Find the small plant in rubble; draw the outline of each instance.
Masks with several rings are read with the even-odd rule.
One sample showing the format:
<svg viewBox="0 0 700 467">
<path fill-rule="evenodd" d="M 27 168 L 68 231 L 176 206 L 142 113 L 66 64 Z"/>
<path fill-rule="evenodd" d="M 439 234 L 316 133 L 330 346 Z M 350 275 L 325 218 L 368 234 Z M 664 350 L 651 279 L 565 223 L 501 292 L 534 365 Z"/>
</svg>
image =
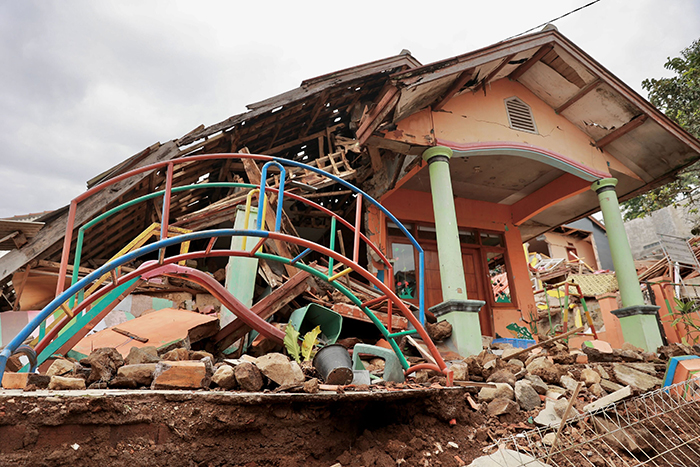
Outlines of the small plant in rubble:
<svg viewBox="0 0 700 467">
<path fill-rule="evenodd" d="M 297 363 L 302 363 L 302 357 L 304 362 L 309 362 L 315 353 L 315 346 L 319 344 L 319 337 L 321 333 L 321 329 L 319 325 L 305 334 L 301 346 L 299 344 L 299 337 L 300 333 L 296 330 L 292 324 L 288 324 L 286 328 L 286 333 L 283 342 L 289 355 L 293 357 Z"/>
<path fill-rule="evenodd" d="M 673 318 L 672 327 L 681 324 L 686 332 L 686 336 L 681 339 L 684 344 L 689 345 L 697 344 L 700 339 L 700 325 L 696 322 L 698 319 L 698 311 L 700 307 L 697 302 L 692 300 L 675 298 L 675 312 L 672 308 L 667 316 Z"/>
</svg>

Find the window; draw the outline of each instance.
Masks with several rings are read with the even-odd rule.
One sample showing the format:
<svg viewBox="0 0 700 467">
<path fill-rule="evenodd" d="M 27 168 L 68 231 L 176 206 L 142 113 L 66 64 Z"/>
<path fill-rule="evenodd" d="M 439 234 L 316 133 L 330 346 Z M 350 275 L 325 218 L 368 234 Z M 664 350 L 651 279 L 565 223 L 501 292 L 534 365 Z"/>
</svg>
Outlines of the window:
<svg viewBox="0 0 700 467">
<path fill-rule="evenodd" d="M 488 251 L 486 255 L 490 280 L 495 303 L 512 303 L 505 253 L 503 252 L 494 252 Z"/>
<path fill-rule="evenodd" d="M 515 130 L 524 131 L 537 134 L 538 133 L 532 112 L 529 106 L 517 97 L 511 97 L 505 100 L 505 104 L 510 127 Z"/>
</svg>

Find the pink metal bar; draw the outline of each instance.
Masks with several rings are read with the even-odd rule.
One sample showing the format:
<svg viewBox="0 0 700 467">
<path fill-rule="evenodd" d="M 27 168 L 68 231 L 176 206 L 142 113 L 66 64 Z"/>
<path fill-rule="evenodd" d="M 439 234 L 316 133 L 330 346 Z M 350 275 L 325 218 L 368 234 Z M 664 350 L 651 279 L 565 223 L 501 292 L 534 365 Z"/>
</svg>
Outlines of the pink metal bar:
<svg viewBox="0 0 700 467">
<path fill-rule="evenodd" d="M 354 233 L 354 242 L 353 261 L 357 263 L 359 259 L 360 233 L 361 229 L 362 209 L 362 199 L 363 197 L 361 193 L 358 193 L 356 200 L 356 211 Z"/>
<path fill-rule="evenodd" d="M 58 279 L 57 282 L 56 297 L 63 292 L 65 284 L 65 277 L 67 273 L 67 269 L 72 239 L 72 234 L 74 227 L 78 200 L 77 199 L 72 200 L 70 204 L 65 235 L 64 236 L 64 241 Z"/>
<path fill-rule="evenodd" d="M 264 237 L 260 239 L 254 247 L 249 253 L 249 254 L 252 258 L 254 255 L 262 245 L 267 239 L 268 238 Z"/>
<path fill-rule="evenodd" d="M 212 237 L 208 243 L 207 248 L 206 246 L 205 254 L 209 254 L 211 251 L 214 245 L 218 239 L 220 237 Z"/>
<path fill-rule="evenodd" d="M 170 162 L 167 167 L 166 180 L 166 185 L 164 191 L 164 195 L 161 220 L 161 232 L 160 239 L 162 240 L 168 237 L 169 225 L 169 216 L 172 192 L 171 194 L 173 179 L 174 163 Z M 165 249 L 161 249 L 159 253 L 159 263 L 162 264 L 165 256 Z"/>
</svg>

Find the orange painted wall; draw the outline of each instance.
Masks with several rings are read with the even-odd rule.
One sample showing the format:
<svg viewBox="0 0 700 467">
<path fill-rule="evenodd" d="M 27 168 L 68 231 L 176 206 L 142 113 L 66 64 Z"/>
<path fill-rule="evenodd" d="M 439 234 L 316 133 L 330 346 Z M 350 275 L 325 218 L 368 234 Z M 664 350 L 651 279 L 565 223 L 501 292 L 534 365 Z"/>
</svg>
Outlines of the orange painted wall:
<svg viewBox="0 0 700 467">
<path fill-rule="evenodd" d="M 552 108 L 519 83 L 511 81 L 506 78 L 493 83 L 487 87 L 486 92 L 466 92 L 451 99 L 440 112 L 431 112 L 427 110 L 416 113 L 397 123 L 397 129 L 385 134 L 385 138 L 423 145 L 432 137 L 457 143 L 498 142 L 513 142 L 524 143 L 548 149 L 593 169 L 607 173 L 611 168 L 636 179 L 640 178 L 610 154 L 593 147 L 591 138 L 564 117 L 556 114 Z M 504 102 L 505 98 L 516 96 L 531 107 L 539 134 L 514 130 L 510 128 Z"/>
<path fill-rule="evenodd" d="M 455 203 L 458 225 L 465 228 L 476 228 L 500 232 L 504 234 L 513 282 L 511 286 L 515 293 L 516 301 L 512 307 L 497 307 L 494 317 L 494 327 L 496 332 L 503 337 L 513 337 L 505 327 L 509 324 L 515 322 L 522 326 L 526 325 L 521 320 L 520 309 L 526 317 L 529 310 L 536 310 L 521 236 L 518 228 L 511 223 L 511 215 L 509 206 L 460 198 L 456 198 Z M 381 199 L 381 203 L 401 221 L 434 223 L 434 217 L 431 194 L 412 190 L 398 189 Z M 376 210 L 370 210 L 367 219 L 367 230 L 369 234 L 380 238 L 379 243 L 386 252 L 386 237 L 384 216 L 378 214 Z"/>
</svg>

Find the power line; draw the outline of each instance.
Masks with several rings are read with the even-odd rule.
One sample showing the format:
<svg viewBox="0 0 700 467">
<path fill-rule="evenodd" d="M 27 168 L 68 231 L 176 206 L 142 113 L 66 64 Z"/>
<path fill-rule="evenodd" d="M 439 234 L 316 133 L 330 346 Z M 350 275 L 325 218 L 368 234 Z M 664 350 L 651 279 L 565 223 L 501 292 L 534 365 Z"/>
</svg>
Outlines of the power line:
<svg viewBox="0 0 700 467">
<path fill-rule="evenodd" d="M 504 40 L 509 40 L 516 37 L 526 34 L 532 31 L 552 23 L 567 16 L 584 9 L 602 0 L 594 0 L 587 4 L 577 8 L 551 20 L 534 27 L 523 32 L 510 37 Z"/>
</svg>

